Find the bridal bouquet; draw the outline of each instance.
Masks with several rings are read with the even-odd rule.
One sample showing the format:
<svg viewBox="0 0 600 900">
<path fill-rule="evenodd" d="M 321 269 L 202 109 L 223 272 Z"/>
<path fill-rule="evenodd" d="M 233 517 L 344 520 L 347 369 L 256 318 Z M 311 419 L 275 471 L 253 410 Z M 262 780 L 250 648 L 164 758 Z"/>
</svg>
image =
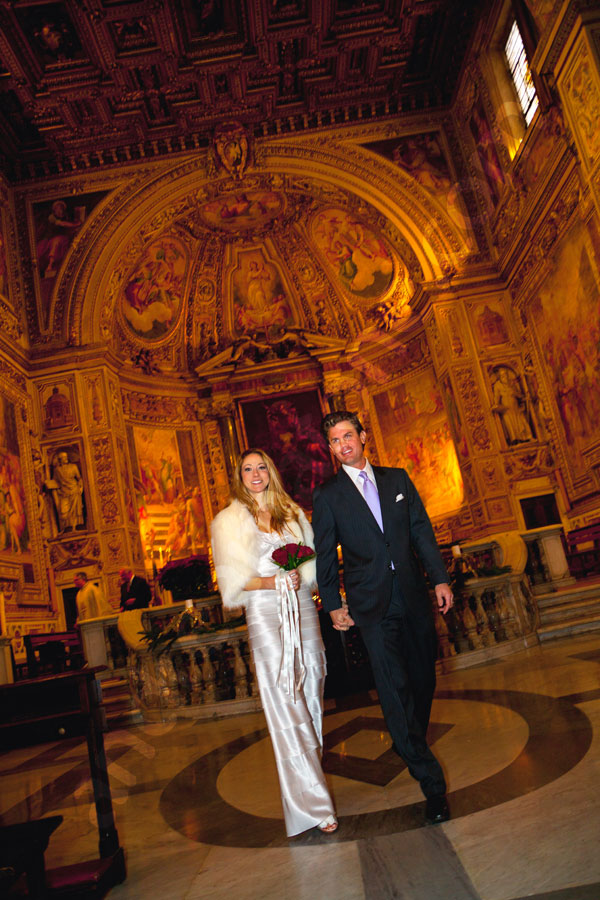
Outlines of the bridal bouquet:
<svg viewBox="0 0 600 900">
<path fill-rule="evenodd" d="M 278 566 L 286 571 L 291 571 L 297 568 L 303 563 L 315 557 L 315 552 L 310 546 L 300 543 L 288 543 L 275 549 L 272 554 L 272 559 Z"/>
<path fill-rule="evenodd" d="M 303 563 L 315 557 L 315 551 L 310 547 L 301 543 L 288 543 L 275 549 L 270 557 L 283 571 L 276 574 L 276 586 L 279 596 L 279 618 L 281 625 L 282 653 L 277 681 L 277 685 L 296 702 L 296 693 L 302 685 L 306 672 L 304 663 L 300 632 L 300 614 L 298 598 L 296 592 L 291 586 L 289 578 L 285 573 L 295 570 Z"/>
</svg>

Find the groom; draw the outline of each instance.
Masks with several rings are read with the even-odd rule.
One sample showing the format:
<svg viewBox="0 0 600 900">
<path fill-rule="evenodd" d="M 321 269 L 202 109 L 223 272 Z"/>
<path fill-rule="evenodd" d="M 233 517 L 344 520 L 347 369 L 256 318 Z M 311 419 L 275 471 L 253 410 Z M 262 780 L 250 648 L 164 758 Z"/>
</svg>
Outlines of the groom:
<svg viewBox="0 0 600 900">
<path fill-rule="evenodd" d="M 331 413 L 323 419 L 322 428 L 331 450 L 342 465 L 337 475 L 315 490 L 313 497 L 313 524 L 317 557 L 317 581 L 324 609 L 330 613 L 334 628 L 343 632 L 355 623 L 360 629 L 370 659 L 381 706 L 396 751 L 404 759 L 412 776 L 417 779 L 426 798 L 426 819 L 435 824 L 449 819 L 444 774 L 425 740 L 435 685 L 436 633 L 427 589 L 417 558 L 421 562 L 435 590 L 438 609 L 445 614 L 454 604 L 447 573 L 436 543 L 433 529 L 420 497 L 404 469 L 373 467 L 364 454 L 366 434 L 356 414 L 344 410 Z M 338 543 L 342 550 L 347 608 L 342 606 L 339 589 Z"/>
</svg>

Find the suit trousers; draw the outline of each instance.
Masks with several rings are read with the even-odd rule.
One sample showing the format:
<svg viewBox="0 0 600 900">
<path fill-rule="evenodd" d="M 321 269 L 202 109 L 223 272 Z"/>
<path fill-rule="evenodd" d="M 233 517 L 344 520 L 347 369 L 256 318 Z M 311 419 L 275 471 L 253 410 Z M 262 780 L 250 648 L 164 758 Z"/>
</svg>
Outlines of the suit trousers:
<svg viewBox="0 0 600 900">
<path fill-rule="evenodd" d="M 426 743 L 426 734 L 435 686 L 435 664 L 437 640 L 434 627 L 429 617 L 417 622 L 406 610 L 399 583 L 399 576 L 394 573 L 392 597 L 389 608 L 383 619 L 377 623 L 359 626 L 368 653 L 384 718 L 397 752 L 406 763 L 410 773 L 419 783 L 426 798 L 446 793 L 446 785 L 441 766 Z"/>
</svg>

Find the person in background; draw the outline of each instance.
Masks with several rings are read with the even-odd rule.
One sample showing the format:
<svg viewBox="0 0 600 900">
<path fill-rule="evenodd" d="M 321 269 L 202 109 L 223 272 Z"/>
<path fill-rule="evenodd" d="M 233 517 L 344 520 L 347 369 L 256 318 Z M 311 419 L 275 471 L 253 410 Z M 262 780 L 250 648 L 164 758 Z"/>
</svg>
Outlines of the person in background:
<svg viewBox="0 0 600 900">
<path fill-rule="evenodd" d="M 142 577 L 133 574 L 131 570 L 127 568 L 122 568 L 119 573 L 121 587 L 120 604 L 121 611 L 128 611 L 134 609 L 145 608 L 149 607 L 151 600 L 151 591 L 147 581 Z"/>
<path fill-rule="evenodd" d="M 74 585 L 78 588 L 78 592 L 76 596 L 77 616 L 76 624 L 80 624 L 82 621 L 108 615 L 112 615 L 115 612 L 106 599 L 100 587 L 88 580 L 88 575 L 84 572 L 78 572 L 74 578 Z"/>
</svg>

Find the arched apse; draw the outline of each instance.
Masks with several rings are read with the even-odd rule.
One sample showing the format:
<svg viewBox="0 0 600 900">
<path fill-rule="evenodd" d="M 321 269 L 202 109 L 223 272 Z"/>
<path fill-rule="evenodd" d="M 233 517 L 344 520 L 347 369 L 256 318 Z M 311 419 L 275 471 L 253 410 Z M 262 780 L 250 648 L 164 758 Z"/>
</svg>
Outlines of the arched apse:
<svg viewBox="0 0 600 900">
<path fill-rule="evenodd" d="M 119 203 L 94 233 L 94 241 L 78 248 L 70 285 L 65 286 L 68 297 L 64 327 L 71 344 L 109 343 L 126 358 L 138 344 L 149 346 L 176 369 L 186 368 L 236 336 L 231 323 L 240 313 L 239 283 L 225 267 L 233 246 L 252 246 L 280 276 L 280 285 L 285 286 L 290 313 L 285 322 L 324 336 L 353 338 L 377 322 L 375 310 L 406 307 L 419 283 L 436 281 L 460 265 L 470 251 L 463 234 L 421 185 L 396 167 L 355 145 L 292 140 L 255 145 L 254 164 L 239 181 L 216 173 L 209 153 L 186 157 L 170 168 L 162 165 L 141 182 L 138 175 L 129 192 L 121 186 Z M 171 299 L 178 316 L 160 328 L 128 328 L 123 304 L 140 304 L 147 292 L 144 279 L 161 269 L 161 290 L 177 281 L 177 292 Z M 344 267 L 345 278 L 336 278 L 323 243 L 315 238 L 314 218 L 330 209 L 348 220 L 345 232 L 350 251 L 339 252 L 339 265 Z M 164 238 L 179 249 L 190 266 L 167 273 L 156 244 Z M 374 251 L 379 257 L 368 270 L 363 258 Z M 153 247 L 154 258 L 148 267 L 141 262 Z M 238 284 L 237 306 L 232 287 L 225 296 L 225 286 Z"/>
</svg>

